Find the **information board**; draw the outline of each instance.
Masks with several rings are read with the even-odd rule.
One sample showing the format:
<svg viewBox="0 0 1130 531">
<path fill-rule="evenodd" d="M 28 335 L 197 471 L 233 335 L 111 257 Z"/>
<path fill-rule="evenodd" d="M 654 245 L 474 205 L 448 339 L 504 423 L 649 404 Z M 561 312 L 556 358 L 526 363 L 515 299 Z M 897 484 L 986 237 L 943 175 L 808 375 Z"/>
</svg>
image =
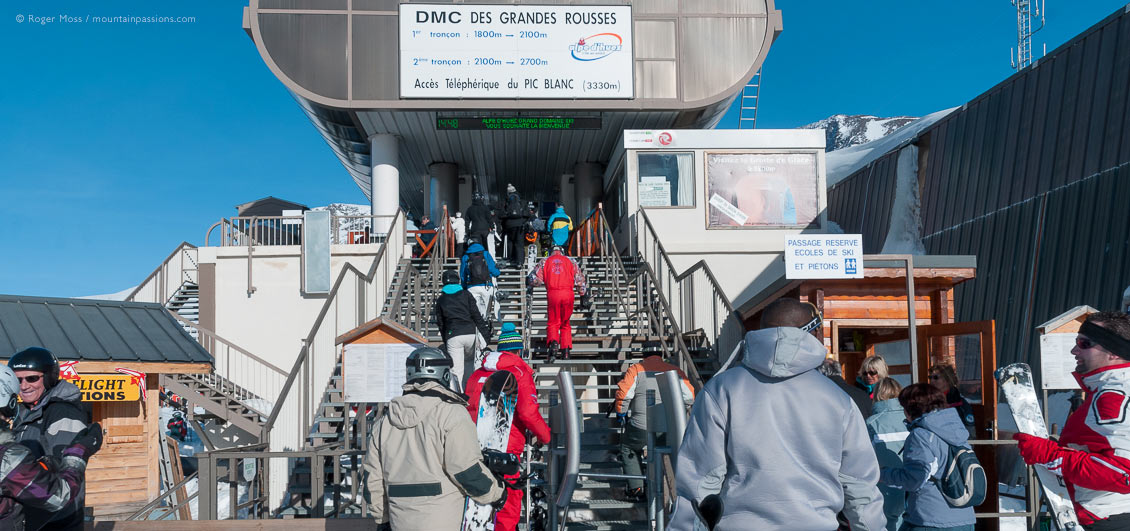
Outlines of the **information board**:
<svg viewBox="0 0 1130 531">
<path fill-rule="evenodd" d="M 858 234 L 801 234 L 785 238 L 786 279 L 828 279 L 863 278 L 862 236 Z"/>
<path fill-rule="evenodd" d="M 641 176 L 638 186 L 639 203 L 641 207 L 656 207 L 671 206 L 671 184 L 665 176 Z"/>
<path fill-rule="evenodd" d="M 364 403 L 387 402 L 402 395 L 402 387 L 406 381 L 405 361 L 410 353 L 422 345 L 410 344 L 349 344 L 345 346 L 343 370 L 344 374 L 344 402 Z"/>
<path fill-rule="evenodd" d="M 436 130 L 503 130 L 507 129 L 528 130 L 596 130 L 602 128 L 602 119 L 598 117 L 536 117 L 514 116 L 469 117 L 465 116 L 456 117 L 437 115 L 436 124 Z"/>
<path fill-rule="evenodd" d="M 566 6 L 534 5 L 400 4 L 399 27 L 400 94 L 402 98 L 480 98 L 607 99 L 625 99 L 634 97 L 634 74 L 631 6 L 570 5 Z"/>
<path fill-rule="evenodd" d="M 1077 363 L 1071 351 L 1075 345 L 1076 333 L 1048 333 L 1040 336 L 1040 356 L 1042 389 L 1051 390 L 1079 389 L 1079 385 L 1072 374 L 1076 367 Z"/>
</svg>

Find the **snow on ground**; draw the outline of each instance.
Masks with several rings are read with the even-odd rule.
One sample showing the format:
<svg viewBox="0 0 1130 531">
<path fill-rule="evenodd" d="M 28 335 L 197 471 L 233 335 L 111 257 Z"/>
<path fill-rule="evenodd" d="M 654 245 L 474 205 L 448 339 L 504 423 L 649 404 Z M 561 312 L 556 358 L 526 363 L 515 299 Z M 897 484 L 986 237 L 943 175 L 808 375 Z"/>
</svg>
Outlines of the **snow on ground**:
<svg viewBox="0 0 1130 531">
<path fill-rule="evenodd" d="M 999 512 L 1005 513 L 1022 512 L 1027 511 L 1026 499 L 1021 498 L 1005 497 L 1004 494 L 1008 494 L 1022 497 L 1026 495 L 1026 490 L 1024 486 L 1010 487 L 1004 484 L 999 484 L 999 491 L 1002 495 L 999 499 Z M 1027 521 L 1024 517 L 1000 518 L 1000 531 L 1027 531 Z"/>
<path fill-rule="evenodd" d="M 243 400 L 242 403 L 248 407 L 260 413 L 263 417 L 268 417 L 272 411 L 274 406 L 274 402 L 266 399 L 252 399 L 250 400 Z"/>
<path fill-rule="evenodd" d="M 907 125 L 886 136 L 874 141 L 830 152 L 826 154 L 827 186 L 831 187 L 886 153 L 897 147 L 905 141 L 910 139 L 956 109 L 955 107 L 930 114 Z"/>
</svg>

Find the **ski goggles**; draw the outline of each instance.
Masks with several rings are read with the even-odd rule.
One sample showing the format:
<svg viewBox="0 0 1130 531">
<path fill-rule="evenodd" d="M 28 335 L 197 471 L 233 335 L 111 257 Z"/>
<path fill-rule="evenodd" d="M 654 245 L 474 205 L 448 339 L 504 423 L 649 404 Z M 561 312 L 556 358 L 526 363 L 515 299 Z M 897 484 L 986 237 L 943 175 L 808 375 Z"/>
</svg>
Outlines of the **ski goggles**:
<svg viewBox="0 0 1130 531">
<path fill-rule="evenodd" d="M 811 307 L 813 315 L 812 319 L 804 325 L 800 327 L 801 330 L 807 333 L 812 331 L 820 327 L 822 323 L 822 318 L 819 311 L 813 303 L 805 301 L 805 304 Z"/>
</svg>

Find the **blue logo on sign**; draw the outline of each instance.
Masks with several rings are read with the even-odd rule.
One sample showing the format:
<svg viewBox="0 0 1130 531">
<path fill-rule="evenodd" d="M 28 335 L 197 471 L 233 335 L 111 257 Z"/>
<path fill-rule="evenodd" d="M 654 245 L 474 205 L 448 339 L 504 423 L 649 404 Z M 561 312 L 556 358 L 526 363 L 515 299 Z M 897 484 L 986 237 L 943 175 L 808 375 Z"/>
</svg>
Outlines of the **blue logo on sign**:
<svg viewBox="0 0 1130 531">
<path fill-rule="evenodd" d="M 847 275 L 852 275 L 857 273 L 857 259 L 853 258 L 845 258 L 845 271 Z"/>
</svg>

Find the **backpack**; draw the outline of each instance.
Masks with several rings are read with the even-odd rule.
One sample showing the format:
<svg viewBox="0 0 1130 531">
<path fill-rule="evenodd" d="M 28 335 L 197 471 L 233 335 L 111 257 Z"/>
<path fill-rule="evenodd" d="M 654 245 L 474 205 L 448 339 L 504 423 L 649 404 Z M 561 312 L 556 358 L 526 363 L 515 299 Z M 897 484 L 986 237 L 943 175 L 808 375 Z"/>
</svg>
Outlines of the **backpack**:
<svg viewBox="0 0 1130 531">
<path fill-rule="evenodd" d="M 957 508 L 971 507 L 981 504 L 985 500 L 987 493 L 987 478 L 984 470 L 972 449 L 961 446 L 948 445 L 949 451 L 948 458 L 942 470 L 940 479 L 935 480 L 946 502 L 951 506 Z"/>
<path fill-rule="evenodd" d="M 525 217 L 525 213 L 523 210 L 523 205 L 519 197 L 513 194 L 509 199 L 507 203 L 506 217 L 511 218 L 521 218 Z"/>
<path fill-rule="evenodd" d="M 484 252 L 469 253 L 468 264 L 468 274 L 467 285 L 473 285 L 490 284 L 491 275 L 485 259 Z"/>
</svg>

